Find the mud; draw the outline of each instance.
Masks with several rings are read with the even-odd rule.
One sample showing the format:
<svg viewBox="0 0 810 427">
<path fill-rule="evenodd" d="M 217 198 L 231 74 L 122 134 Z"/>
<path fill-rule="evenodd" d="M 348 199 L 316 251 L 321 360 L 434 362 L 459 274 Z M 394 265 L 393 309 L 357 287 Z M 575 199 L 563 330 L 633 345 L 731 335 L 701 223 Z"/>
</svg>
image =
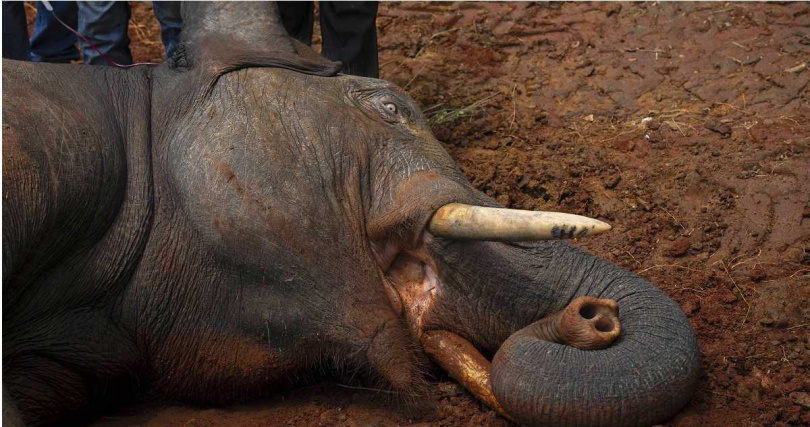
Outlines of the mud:
<svg viewBox="0 0 810 427">
<path fill-rule="evenodd" d="M 810 6 L 806 3 L 644 3 L 573 4 L 543 3 L 381 3 L 378 24 L 382 77 L 400 85 L 423 107 L 437 135 L 474 185 L 504 205 L 517 208 L 560 211 L 596 217 L 612 223 L 614 231 L 574 243 L 654 282 L 681 305 L 698 335 L 704 370 L 696 397 L 668 426 L 709 426 L 810 425 L 810 102 Z M 225 425 L 327 425 L 350 426 L 440 425 L 509 425 L 448 379 L 433 384 L 434 396 L 411 410 L 384 392 L 327 384 L 281 393 L 267 400 L 222 408 L 197 408 L 155 400 L 133 405 L 96 421 L 96 425 L 204 426 Z M 145 3 L 135 6 L 130 32 L 136 61 L 162 60 L 156 20 Z"/>
</svg>

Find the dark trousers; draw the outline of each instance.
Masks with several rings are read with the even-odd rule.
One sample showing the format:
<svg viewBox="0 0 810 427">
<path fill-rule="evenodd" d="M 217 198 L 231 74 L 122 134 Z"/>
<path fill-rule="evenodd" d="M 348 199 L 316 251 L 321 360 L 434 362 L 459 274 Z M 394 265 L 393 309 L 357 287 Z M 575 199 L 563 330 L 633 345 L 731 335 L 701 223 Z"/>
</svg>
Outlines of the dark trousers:
<svg viewBox="0 0 810 427">
<path fill-rule="evenodd" d="M 375 1 L 357 1 L 325 2 L 320 2 L 320 20 L 323 43 L 323 55 L 332 61 L 340 61 L 344 63 L 344 72 L 349 74 L 376 78 L 379 77 L 378 51 L 376 29 L 376 17 L 379 4 Z M 283 1 L 278 3 L 282 21 L 288 33 L 303 43 L 311 45 L 314 22 L 314 2 L 309 1 L 299 2 L 287 2 Z"/>
<path fill-rule="evenodd" d="M 23 2 L 2 1 L 2 57 L 5 58 L 19 60 L 30 60 L 30 47 L 28 37 L 26 18 Z"/>
</svg>

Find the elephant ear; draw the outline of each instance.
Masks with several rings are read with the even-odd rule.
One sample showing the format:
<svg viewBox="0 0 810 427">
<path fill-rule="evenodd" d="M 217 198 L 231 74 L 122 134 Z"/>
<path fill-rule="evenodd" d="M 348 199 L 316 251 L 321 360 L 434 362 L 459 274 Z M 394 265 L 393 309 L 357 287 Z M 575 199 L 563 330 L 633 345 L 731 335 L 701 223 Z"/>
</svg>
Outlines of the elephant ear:
<svg viewBox="0 0 810 427">
<path fill-rule="evenodd" d="M 168 65 L 176 69 L 200 69 L 202 73 L 212 75 L 212 84 L 220 76 L 231 71 L 249 67 L 267 67 L 282 68 L 319 76 L 334 76 L 342 69 L 342 63 L 329 61 L 310 48 L 288 35 L 281 22 L 277 5 L 273 2 L 238 2 L 183 2 L 181 11 L 183 19 L 182 44 Z"/>
</svg>

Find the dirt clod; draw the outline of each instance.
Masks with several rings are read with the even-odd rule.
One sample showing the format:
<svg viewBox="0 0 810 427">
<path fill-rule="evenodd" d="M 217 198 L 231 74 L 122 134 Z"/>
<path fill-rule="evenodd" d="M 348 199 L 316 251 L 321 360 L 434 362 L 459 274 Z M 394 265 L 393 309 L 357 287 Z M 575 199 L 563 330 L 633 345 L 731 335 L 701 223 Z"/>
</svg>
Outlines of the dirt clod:
<svg viewBox="0 0 810 427">
<path fill-rule="evenodd" d="M 689 238 L 683 237 L 674 241 L 670 246 L 669 252 L 672 257 L 679 257 L 684 255 L 689 250 L 691 243 Z"/>
<path fill-rule="evenodd" d="M 706 129 L 708 129 L 721 135 L 725 138 L 731 136 L 732 131 L 730 126 L 716 121 L 710 121 L 705 124 Z"/>
<path fill-rule="evenodd" d="M 614 189 L 619 183 L 621 179 L 622 178 L 618 175 L 614 175 L 612 176 L 607 178 L 604 182 L 604 187 L 607 189 Z"/>
<path fill-rule="evenodd" d="M 791 400 L 805 409 L 810 409 L 810 393 L 804 392 L 794 392 L 789 395 Z"/>
</svg>

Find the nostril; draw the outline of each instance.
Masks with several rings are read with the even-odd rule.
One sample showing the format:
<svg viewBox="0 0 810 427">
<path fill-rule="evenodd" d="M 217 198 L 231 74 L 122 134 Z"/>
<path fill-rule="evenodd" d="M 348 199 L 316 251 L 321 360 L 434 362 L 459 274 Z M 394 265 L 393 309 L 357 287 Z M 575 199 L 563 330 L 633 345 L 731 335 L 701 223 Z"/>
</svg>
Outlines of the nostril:
<svg viewBox="0 0 810 427">
<path fill-rule="evenodd" d="M 609 332 L 613 330 L 614 329 L 614 325 L 612 321 L 608 318 L 603 318 L 599 320 L 595 323 L 595 325 L 596 329 L 600 332 Z"/>
<path fill-rule="evenodd" d="M 584 318 L 585 319 L 593 319 L 596 315 L 596 307 L 593 305 L 589 304 L 585 304 L 580 308 L 579 312 L 580 316 Z"/>
</svg>

